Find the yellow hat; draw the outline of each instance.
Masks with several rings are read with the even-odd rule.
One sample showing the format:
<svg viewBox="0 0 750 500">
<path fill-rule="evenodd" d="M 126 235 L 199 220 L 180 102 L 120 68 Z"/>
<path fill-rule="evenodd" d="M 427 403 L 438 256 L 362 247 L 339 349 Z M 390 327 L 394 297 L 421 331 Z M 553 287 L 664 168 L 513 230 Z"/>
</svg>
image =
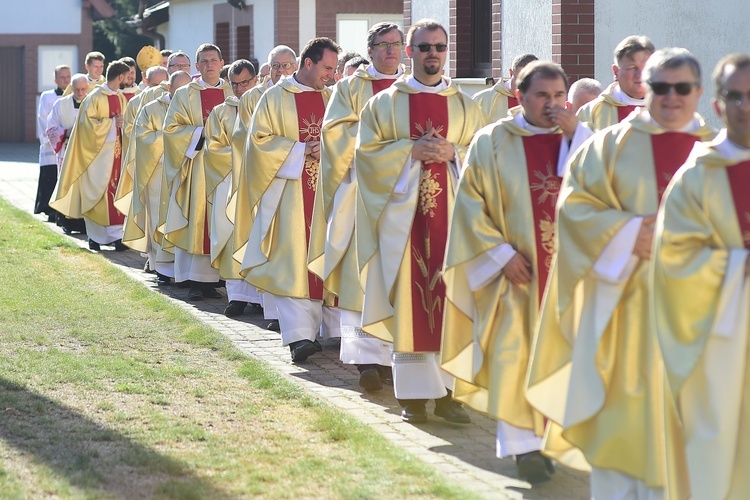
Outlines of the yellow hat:
<svg viewBox="0 0 750 500">
<path fill-rule="evenodd" d="M 159 50 L 155 47 L 151 45 L 143 47 L 139 52 L 136 58 L 136 62 L 142 73 L 145 73 L 147 69 L 153 66 L 161 66 L 162 62 L 162 56 Z"/>
</svg>

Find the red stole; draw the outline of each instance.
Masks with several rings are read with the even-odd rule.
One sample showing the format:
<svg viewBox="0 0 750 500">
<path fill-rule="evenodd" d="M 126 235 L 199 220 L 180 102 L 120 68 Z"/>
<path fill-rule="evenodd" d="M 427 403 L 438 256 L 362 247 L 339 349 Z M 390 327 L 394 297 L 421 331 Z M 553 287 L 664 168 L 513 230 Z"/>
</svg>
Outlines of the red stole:
<svg viewBox="0 0 750 500">
<path fill-rule="evenodd" d="M 563 134 L 539 134 L 522 138 L 524 148 L 534 222 L 537 260 L 536 264 L 538 285 L 538 301 L 540 304 L 546 285 L 549 272 L 555 251 L 555 207 L 561 184 L 561 178 L 557 176 L 557 166 Z"/>
<path fill-rule="evenodd" d="M 621 106 L 617 106 L 618 119 L 618 123 L 624 120 L 627 116 L 635 110 L 638 106 L 632 105 L 625 105 Z"/>
<path fill-rule="evenodd" d="M 114 152 L 114 157 L 109 181 L 106 193 L 108 214 L 109 218 L 109 225 L 123 225 L 125 216 L 115 208 L 114 201 L 120 177 L 122 149 L 121 129 L 117 126 L 116 133 Z M 107 95 L 109 110 L 109 118 L 122 114 L 121 103 L 118 94 Z M 113 122 L 112 127 L 117 125 Z"/>
<path fill-rule="evenodd" d="M 397 79 L 383 79 L 371 80 L 372 84 L 372 88 L 373 96 L 384 90 L 390 87 Z"/>
<path fill-rule="evenodd" d="M 664 192 L 676 171 L 683 165 L 698 138 L 697 136 L 691 134 L 679 132 L 666 132 L 664 133 L 651 135 L 656 180 L 658 197 L 660 202 Z"/>
<path fill-rule="evenodd" d="M 513 97 L 507 97 L 507 104 L 508 110 L 509 110 L 519 105 L 519 102 L 517 98 Z"/>
<path fill-rule="evenodd" d="M 131 92 L 125 93 L 123 91 L 123 96 L 124 96 L 127 102 L 129 102 L 136 94 L 135 92 Z"/>
<path fill-rule="evenodd" d="M 413 344 L 415 352 L 440 352 L 445 288 L 442 278 L 442 268 L 447 240 L 449 215 L 448 210 L 448 190 L 450 186 L 448 165 L 444 163 L 422 163 L 417 205 L 411 231 L 411 283 L 413 330 Z M 415 140 L 435 128 L 441 136 L 447 137 L 449 121 L 447 98 L 437 94 L 419 93 L 409 95 L 409 113 L 411 138 Z"/>
<path fill-rule="evenodd" d="M 220 88 L 211 87 L 201 89 L 200 94 L 202 113 L 202 119 L 204 125 L 213 108 L 225 101 L 224 91 Z M 202 255 L 210 255 L 209 215 L 208 211 L 209 209 L 207 202 L 204 218 L 203 231 L 203 242 Z"/>
<path fill-rule="evenodd" d="M 322 122 L 326 107 L 322 93 L 314 91 L 294 93 L 298 119 L 299 135 L 299 141 L 305 142 L 320 141 Z M 305 159 L 301 180 L 304 208 L 304 214 L 306 237 L 306 245 L 309 246 L 313 210 L 319 170 L 319 160 L 308 155 Z M 308 271 L 308 292 L 310 300 L 323 300 L 323 283 L 317 276 Z"/>
<path fill-rule="evenodd" d="M 747 194 L 750 189 L 750 161 L 743 161 L 727 168 L 726 170 L 733 198 L 736 213 L 745 248 L 750 249 L 750 196 Z"/>
</svg>

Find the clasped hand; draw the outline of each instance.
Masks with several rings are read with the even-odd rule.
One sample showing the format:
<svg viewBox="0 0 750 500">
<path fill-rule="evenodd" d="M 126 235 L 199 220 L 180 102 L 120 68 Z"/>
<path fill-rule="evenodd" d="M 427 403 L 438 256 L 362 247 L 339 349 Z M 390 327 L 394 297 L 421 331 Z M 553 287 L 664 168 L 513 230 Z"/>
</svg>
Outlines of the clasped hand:
<svg viewBox="0 0 750 500">
<path fill-rule="evenodd" d="M 455 150 L 453 144 L 448 141 L 433 127 L 418 139 L 414 143 L 412 150 L 412 159 L 430 163 L 446 163 L 454 160 L 455 156 Z"/>
<path fill-rule="evenodd" d="M 312 156 L 317 159 L 320 159 L 320 141 L 311 141 L 305 143 L 305 155 Z"/>
</svg>

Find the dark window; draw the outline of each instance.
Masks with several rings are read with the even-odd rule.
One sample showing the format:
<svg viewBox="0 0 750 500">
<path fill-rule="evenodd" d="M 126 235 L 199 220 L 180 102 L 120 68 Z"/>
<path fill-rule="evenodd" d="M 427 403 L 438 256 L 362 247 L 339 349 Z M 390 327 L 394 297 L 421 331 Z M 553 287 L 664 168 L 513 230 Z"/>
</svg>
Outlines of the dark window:
<svg viewBox="0 0 750 500">
<path fill-rule="evenodd" d="M 215 43 L 220 49 L 222 53 L 222 58 L 226 61 L 230 61 L 234 60 L 230 50 L 230 24 L 227 22 L 215 23 Z"/>
<path fill-rule="evenodd" d="M 249 60 L 253 58 L 253 49 L 251 29 L 250 26 L 238 26 L 236 29 L 236 41 L 237 53 L 235 59 L 245 59 Z"/>
<path fill-rule="evenodd" d="M 472 62 L 474 77 L 491 76 L 492 66 L 492 0 L 471 0 L 471 21 L 472 43 Z"/>
</svg>

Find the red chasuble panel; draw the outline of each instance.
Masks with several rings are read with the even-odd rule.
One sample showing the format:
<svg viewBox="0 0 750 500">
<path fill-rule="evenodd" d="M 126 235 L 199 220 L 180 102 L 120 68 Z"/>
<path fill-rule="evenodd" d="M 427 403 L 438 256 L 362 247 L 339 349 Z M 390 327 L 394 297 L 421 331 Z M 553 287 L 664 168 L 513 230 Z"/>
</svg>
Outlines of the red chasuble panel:
<svg viewBox="0 0 750 500">
<path fill-rule="evenodd" d="M 397 79 L 379 79 L 377 80 L 372 80 L 372 86 L 373 96 L 384 90 L 390 87 Z"/>
<path fill-rule="evenodd" d="M 121 166 L 122 148 L 121 129 L 117 127 L 116 134 L 113 164 L 109 183 L 106 194 L 109 219 L 109 225 L 123 225 L 125 216 L 115 208 L 114 203 L 115 196 L 120 177 Z M 122 114 L 121 105 L 118 94 L 108 95 L 109 113 L 110 118 Z"/>
<path fill-rule="evenodd" d="M 655 173 L 657 184 L 657 191 L 660 203 L 664 192 L 676 171 L 684 164 L 698 137 L 691 134 L 679 132 L 667 132 L 660 134 L 652 134 L 651 138 L 653 151 L 653 157 L 655 168 Z"/>
<path fill-rule="evenodd" d="M 322 122 L 325 111 L 325 104 L 322 93 L 314 91 L 309 91 L 294 94 L 298 118 L 299 134 L 299 141 L 304 142 L 320 141 Z M 309 241 L 311 228 L 315 194 L 319 170 L 319 160 L 311 156 L 306 156 L 301 180 L 304 205 L 304 214 L 306 234 L 306 245 L 309 246 Z M 323 282 L 313 273 L 308 272 L 308 290 L 310 299 L 323 300 Z"/>
<path fill-rule="evenodd" d="M 750 196 L 748 193 L 750 190 L 750 161 L 744 161 L 727 168 L 726 170 L 733 198 L 736 213 L 745 248 L 750 249 Z"/>
<path fill-rule="evenodd" d="M 518 106 L 519 105 L 519 101 L 514 97 L 507 97 L 507 105 L 509 110 L 514 107 Z"/>
<path fill-rule="evenodd" d="M 631 113 L 638 107 L 634 105 L 626 105 L 624 106 L 618 106 L 617 108 L 618 118 L 618 122 L 622 121 Z"/>
<path fill-rule="evenodd" d="M 127 93 L 123 92 L 123 95 L 127 102 L 129 102 L 136 94 L 135 92 L 131 92 Z"/>
<path fill-rule="evenodd" d="M 448 165 L 444 163 L 423 163 L 420 175 L 419 196 L 411 232 L 411 252 L 413 343 L 415 352 L 438 352 L 441 347 L 441 341 L 445 286 L 442 279 L 442 268 L 447 240 L 449 215 L 448 210 L 448 191 L 450 183 Z M 442 137 L 446 137 L 449 123 L 447 97 L 436 94 L 421 93 L 409 95 L 410 134 L 415 141 L 434 128 Z"/>
<path fill-rule="evenodd" d="M 209 115 L 214 107 L 224 102 L 225 98 L 223 89 L 219 88 L 205 88 L 200 91 L 203 123 L 205 124 Z"/>
<path fill-rule="evenodd" d="M 555 251 L 555 208 L 561 184 L 561 178 L 557 176 L 557 166 L 563 134 L 539 134 L 522 138 L 526 160 L 531 201 L 533 213 L 537 260 L 536 264 L 538 285 L 538 301 L 540 304 L 545 289 L 549 272 Z"/>
</svg>

